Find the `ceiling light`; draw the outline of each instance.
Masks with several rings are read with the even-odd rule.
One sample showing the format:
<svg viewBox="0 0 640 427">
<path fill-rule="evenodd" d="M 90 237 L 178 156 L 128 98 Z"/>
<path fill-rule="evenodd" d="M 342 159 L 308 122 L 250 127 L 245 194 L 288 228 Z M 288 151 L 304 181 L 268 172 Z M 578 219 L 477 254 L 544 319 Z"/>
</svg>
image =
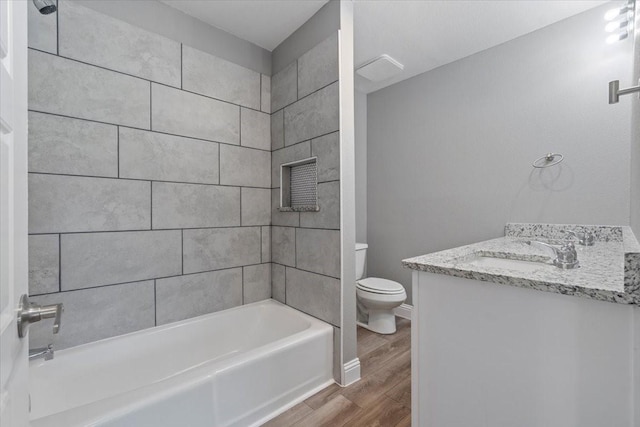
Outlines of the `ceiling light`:
<svg viewBox="0 0 640 427">
<path fill-rule="evenodd" d="M 627 27 L 629 25 L 629 21 L 624 20 L 622 21 L 616 21 L 610 22 L 605 26 L 605 30 L 608 32 L 612 32 L 619 29 Z"/>
<path fill-rule="evenodd" d="M 609 10 L 605 13 L 604 18 L 605 20 L 610 21 L 616 19 L 617 17 L 629 12 L 633 13 L 633 1 L 629 1 L 626 5 L 623 6 L 618 8 L 614 8 Z"/>
<path fill-rule="evenodd" d="M 612 9 L 606 12 L 604 18 L 609 21 L 605 27 L 605 31 L 611 33 L 618 31 L 618 33 L 609 35 L 606 39 L 607 43 L 611 44 L 628 38 L 629 34 L 634 32 L 633 31 L 635 4 L 635 0 L 629 0 L 624 6 Z"/>
<path fill-rule="evenodd" d="M 607 37 L 606 41 L 609 45 L 610 44 L 626 39 L 628 37 L 629 33 L 625 30 L 626 31 L 617 34 L 613 34 Z"/>
</svg>

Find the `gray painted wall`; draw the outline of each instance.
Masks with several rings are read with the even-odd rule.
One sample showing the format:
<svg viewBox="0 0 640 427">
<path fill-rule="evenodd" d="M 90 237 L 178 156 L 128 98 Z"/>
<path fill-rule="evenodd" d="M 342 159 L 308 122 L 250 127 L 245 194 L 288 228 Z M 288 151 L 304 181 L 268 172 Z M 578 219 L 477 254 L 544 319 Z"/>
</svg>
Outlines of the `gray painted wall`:
<svg viewBox="0 0 640 427">
<path fill-rule="evenodd" d="M 629 224 L 629 179 L 630 109 L 626 101 L 614 106 L 607 105 L 607 83 L 612 79 L 631 82 L 631 42 L 605 45 L 602 16 L 608 6 L 604 5 L 501 45 L 455 62 L 379 91 L 368 96 L 367 144 L 368 186 L 368 274 L 400 281 L 410 291 L 411 274 L 399 264 L 403 258 L 436 251 L 502 235 L 506 221 L 601 224 Z M 530 166 L 533 160 L 550 151 L 565 154 L 564 162 L 554 168 L 535 170 Z"/>
<path fill-rule="evenodd" d="M 221 30 L 156 0 L 79 0 L 78 2 L 101 13 L 114 17 L 151 32 L 162 35 L 218 57 L 266 75 L 271 75 L 271 52 L 252 43 Z"/>
<path fill-rule="evenodd" d="M 60 1 L 58 15 L 46 16 L 30 13 L 29 92 L 29 257 L 30 293 L 38 303 L 64 302 L 66 309 L 62 328 L 55 342 L 59 349 L 212 312 L 271 297 L 269 232 L 271 205 L 270 77 L 73 3 Z M 30 335 L 33 346 L 51 343 L 51 325 L 35 325 Z"/>
<path fill-rule="evenodd" d="M 356 241 L 362 243 L 367 243 L 367 94 L 356 91 L 355 94 L 355 153 L 356 217 Z"/>
</svg>

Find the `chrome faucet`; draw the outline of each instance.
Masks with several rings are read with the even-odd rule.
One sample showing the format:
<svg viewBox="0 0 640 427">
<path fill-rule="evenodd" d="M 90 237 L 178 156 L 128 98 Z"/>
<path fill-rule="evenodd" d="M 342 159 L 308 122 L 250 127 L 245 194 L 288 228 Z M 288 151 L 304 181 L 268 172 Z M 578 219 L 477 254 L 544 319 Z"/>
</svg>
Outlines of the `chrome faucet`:
<svg viewBox="0 0 640 427">
<path fill-rule="evenodd" d="M 53 344 L 49 344 L 47 347 L 32 349 L 29 350 L 29 360 L 32 360 L 40 358 L 44 358 L 45 361 L 50 360 L 54 358 L 54 353 Z"/>
<path fill-rule="evenodd" d="M 553 261 L 553 265 L 559 268 L 566 269 L 571 269 L 579 267 L 579 262 L 577 258 L 577 252 L 572 241 L 565 241 L 561 246 L 557 246 L 538 241 L 528 241 L 527 244 L 532 245 L 537 245 L 543 248 L 552 250 L 554 257 Z"/>
<path fill-rule="evenodd" d="M 593 246 L 595 242 L 595 236 L 593 232 L 586 230 L 581 232 L 579 231 L 570 230 L 565 232 L 569 237 L 575 237 L 580 245 L 587 246 Z"/>
<path fill-rule="evenodd" d="M 57 334 L 60 330 L 61 318 L 64 308 L 62 303 L 43 306 L 30 302 L 28 297 L 25 293 L 21 298 L 17 318 L 18 336 L 23 339 L 27 334 L 28 328 L 31 323 L 39 322 L 43 319 L 54 318 L 53 334 Z M 44 358 L 44 360 L 51 360 L 54 356 L 53 344 L 49 344 L 47 347 L 32 349 L 29 350 L 29 360 Z"/>
</svg>

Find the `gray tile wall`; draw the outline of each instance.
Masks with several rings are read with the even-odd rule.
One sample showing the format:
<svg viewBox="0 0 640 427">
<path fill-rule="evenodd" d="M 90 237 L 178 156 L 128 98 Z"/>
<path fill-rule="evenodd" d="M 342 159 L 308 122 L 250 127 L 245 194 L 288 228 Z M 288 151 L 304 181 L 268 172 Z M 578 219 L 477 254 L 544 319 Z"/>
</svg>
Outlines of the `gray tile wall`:
<svg viewBox="0 0 640 427">
<path fill-rule="evenodd" d="M 340 269 L 341 263 L 340 228 L 340 173 L 338 67 L 338 39 L 336 33 L 304 54 L 273 77 L 271 88 L 271 146 L 272 150 L 271 167 L 271 257 L 272 261 L 271 280 L 273 298 L 339 327 L 341 299 Z M 304 159 L 311 156 L 318 156 L 318 196 L 319 212 L 279 212 L 280 188 L 280 164 Z"/>
<path fill-rule="evenodd" d="M 271 78 L 70 2 L 60 0 L 58 18 L 29 14 L 29 108 L 30 236 L 29 265 L 30 293 L 37 303 L 64 302 L 66 309 L 60 334 L 55 337 L 56 348 L 64 348 L 240 305 L 271 297 Z M 31 345 L 42 346 L 52 341 L 50 324 L 31 327 Z M 282 109 L 279 118 L 284 126 Z"/>
</svg>

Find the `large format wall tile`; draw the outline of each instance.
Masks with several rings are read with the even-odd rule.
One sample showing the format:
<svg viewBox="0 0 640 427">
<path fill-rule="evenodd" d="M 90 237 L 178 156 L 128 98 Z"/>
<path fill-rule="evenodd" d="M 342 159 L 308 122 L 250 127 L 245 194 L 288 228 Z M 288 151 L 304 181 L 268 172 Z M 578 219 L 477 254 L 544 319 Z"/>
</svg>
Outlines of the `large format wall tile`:
<svg viewBox="0 0 640 427">
<path fill-rule="evenodd" d="M 161 325 L 234 307 L 242 304 L 242 268 L 235 268 L 226 270 L 185 275 L 181 276 L 156 280 L 157 325 Z"/>
<path fill-rule="evenodd" d="M 261 227 L 243 227 L 237 228 L 203 229 L 185 230 L 183 239 L 184 273 L 191 273 L 228 268 L 261 263 Z"/>
<path fill-rule="evenodd" d="M 279 110 L 279 111 L 271 115 L 271 149 L 274 150 L 284 147 L 284 110 Z"/>
<path fill-rule="evenodd" d="M 29 251 L 28 255 L 29 273 L 29 295 L 33 295 L 56 292 L 59 292 L 59 236 L 55 234 L 53 235 L 43 235 L 29 236 Z"/>
<path fill-rule="evenodd" d="M 51 15 L 43 15 L 32 5 L 28 5 L 28 47 L 55 54 L 57 54 L 57 18 L 55 14 Z"/>
<path fill-rule="evenodd" d="M 181 274 L 182 267 L 181 252 L 181 230 L 171 230 L 169 231 L 153 231 L 69 234 L 61 236 L 61 272 L 62 290 L 68 290 L 172 276 Z"/>
<path fill-rule="evenodd" d="M 270 115 L 265 113 L 244 108 L 241 108 L 241 145 L 244 146 L 270 151 L 271 149 L 270 131 L 271 119 Z"/>
<path fill-rule="evenodd" d="M 160 181 L 186 182 L 208 184 L 217 184 L 219 180 L 219 144 L 212 142 L 121 127 L 119 131 L 119 139 L 120 177 Z"/>
<path fill-rule="evenodd" d="M 157 84 L 152 84 L 152 130 L 178 135 L 238 145 L 239 141 L 240 114 L 238 106 L 206 97 Z"/>
<path fill-rule="evenodd" d="M 150 125 L 150 83 L 144 80 L 34 50 L 29 50 L 29 109 L 39 111 L 127 126 L 148 129 Z"/>
<path fill-rule="evenodd" d="M 224 185 L 228 185 L 271 188 L 270 175 L 271 153 L 266 151 L 227 145 L 220 145 L 220 183 Z"/>
<path fill-rule="evenodd" d="M 311 140 L 312 154 L 318 158 L 317 163 L 318 182 L 323 182 L 336 180 L 340 180 L 340 135 L 339 131 Z"/>
<path fill-rule="evenodd" d="M 285 108 L 285 145 L 290 145 L 303 141 L 321 136 L 325 134 L 339 130 L 339 94 L 338 89 L 340 85 L 336 82 L 312 94 Z"/>
<path fill-rule="evenodd" d="M 300 228 L 296 230 L 296 267 L 300 269 L 338 278 L 340 277 L 341 257 L 340 230 L 324 230 Z"/>
<path fill-rule="evenodd" d="M 295 228 L 289 227 L 282 227 L 274 226 L 271 231 L 272 237 L 272 261 L 279 264 L 295 267 L 296 257 L 296 250 L 295 246 L 296 242 L 295 233 L 296 233 Z"/>
<path fill-rule="evenodd" d="M 318 203 L 320 210 L 317 212 L 300 212 L 300 227 L 331 229 L 340 229 L 340 181 L 334 181 L 332 182 L 322 183 L 318 184 L 317 192 L 318 198 Z"/>
<path fill-rule="evenodd" d="M 298 59 L 298 99 L 308 95 L 313 92 L 325 86 L 338 80 L 339 76 L 338 34 L 335 33 L 307 52 Z"/>
<path fill-rule="evenodd" d="M 180 87 L 180 43 L 142 29 L 69 1 L 63 1 L 58 11 L 59 29 L 59 55 L 67 57 L 176 87 Z"/>
<path fill-rule="evenodd" d="M 118 139 L 117 126 L 103 124 L 89 121 L 33 112 L 29 112 L 29 172 L 112 177 L 118 177 Z"/>
<path fill-rule="evenodd" d="M 281 149 L 272 152 L 271 171 L 272 171 L 271 180 L 273 188 L 279 188 L 281 184 L 280 182 L 281 174 L 281 165 L 292 162 L 306 159 L 311 157 L 311 146 L 309 141 L 308 141 Z"/>
<path fill-rule="evenodd" d="M 265 226 L 261 227 L 262 231 L 262 249 L 261 262 L 265 263 L 267 262 L 271 262 L 271 226 Z"/>
<path fill-rule="evenodd" d="M 259 73 L 241 66 L 187 46 L 183 46 L 183 89 L 254 109 L 259 110 L 261 106 L 260 98 L 261 94 L 261 78 Z"/>
<path fill-rule="evenodd" d="M 243 267 L 243 303 L 247 304 L 271 298 L 271 269 L 270 264 L 260 264 L 251 266 Z"/>
<path fill-rule="evenodd" d="M 155 182 L 152 186 L 152 215 L 153 229 L 174 228 L 194 228 L 240 226 L 240 188 L 224 187 L 209 185 L 164 183 Z"/>
<path fill-rule="evenodd" d="M 275 112 L 297 100 L 297 62 L 295 61 L 273 76 L 271 80 L 271 99 L 272 111 Z"/>
<path fill-rule="evenodd" d="M 280 202 L 280 188 L 272 189 L 271 196 L 271 225 L 282 226 L 296 227 L 300 225 L 300 212 L 279 212 Z"/>
<path fill-rule="evenodd" d="M 298 270 L 294 268 L 286 267 L 286 300 L 287 304 L 306 313 L 337 326 L 340 326 L 340 312 L 341 308 L 340 297 L 341 289 L 340 280 L 321 275 Z"/>
<path fill-rule="evenodd" d="M 282 265 L 278 264 L 272 263 L 271 278 L 272 276 L 272 297 L 278 301 L 286 304 L 286 294 L 285 273 L 286 267 Z"/>
<path fill-rule="evenodd" d="M 45 305 L 59 303 L 63 303 L 65 308 L 60 331 L 55 337 L 55 349 L 58 350 L 143 329 L 153 327 L 155 323 L 154 290 L 154 281 L 146 281 L 112 286 L 58 293 L 33 297 L 32 302 Z M 30 327 L 30 348 L 43 347 L 52 342 L 51 327 L 50 322 L 41 322 Z"/>
<path fill-rule="evenodd" d="M 257 225 L 269 225 L 271 221 L 270 215 L 271 195 L 271 189 L 242 188 L 241 193 L 242 219 L 242 226 Z"/>
<path fill-rule="evenodd" d="M 125 180 L 51 175 L 29 174 L 29 233 L 44 233 L 131 230 L 150 229 L 150 182 Z"/>
<path fill-rule="evenodd" d="M 261 111 L 267 113 L 271 113 L 271 76 L 261 75 Z"/>
</svg>

